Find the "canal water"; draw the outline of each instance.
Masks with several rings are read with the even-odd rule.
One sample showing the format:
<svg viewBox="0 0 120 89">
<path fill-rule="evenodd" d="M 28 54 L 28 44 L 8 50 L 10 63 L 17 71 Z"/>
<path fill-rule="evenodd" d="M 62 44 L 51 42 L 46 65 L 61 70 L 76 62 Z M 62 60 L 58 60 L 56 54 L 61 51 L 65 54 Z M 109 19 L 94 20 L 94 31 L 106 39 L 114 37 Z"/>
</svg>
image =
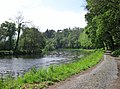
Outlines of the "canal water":
<svg viewBox="0 0 120 89">
<path fill-rule="evenodd" d="M 75 52 L 77 51 L 72 52 L 68 51 L 56 51 L 49 53 L 50 54 L 43 56 L 45 57 L 39 57 L 38 55 L 34 55 L 33 57 L 33 55 L 16 57 L 10 57 L 0 58 L 0 76 L 5 76 L 10 75 L 15 76 L 22 75 L 27 71 L 28 71 L 33 67 L 37 68 L 38 70 L 38 68 L 47 67 L 54 64 L 58 65 L 63 63 L 67 63 L 75 61 L 79 58 L 82 58 L 80 57 L 84 56 L 84 54 L 80 54 L 80 52 Z"/>
</svg>

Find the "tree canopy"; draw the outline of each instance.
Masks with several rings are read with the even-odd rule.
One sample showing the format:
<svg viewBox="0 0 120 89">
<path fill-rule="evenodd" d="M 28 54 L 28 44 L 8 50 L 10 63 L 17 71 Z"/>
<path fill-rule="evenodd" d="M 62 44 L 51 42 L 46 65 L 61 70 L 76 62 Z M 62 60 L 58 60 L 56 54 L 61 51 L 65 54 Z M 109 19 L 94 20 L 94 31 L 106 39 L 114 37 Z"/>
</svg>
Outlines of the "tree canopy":
<svg viewBox="0 0 120 89">
<path fill-rule="evenodd" d="M 21 35 L 20 42 L 20 47 L 22 50 L 26 50 L 30 51 L 37 52 L 41 49 L 43 49 L 45 46 L 45 38 L 41 32 L 40 33 L 38 29 L 34 27 L 30 28 L 26 27 L 28 28 L 26 28 L 23 30 L 23 34 Z"/>
<path fill-rule="evenodd" d="M 21 28 L 20 24 L 18 24 L 11 22 L 6 21 L 4 22 L 0 25 L 0 52 L 1 50 L 6 51 L 13 51 L 15 53 L 19 53 L 23 51 L 23 52 L 26 51 L 25 55 L 27 52 L 32 53 L 38 53 L 42 51 L 42 49 L 44 49 L 46 41 L 45 36 L 44 38 L 43 33 L 40 32 L 39 29 L 38 29 L 34 27 L 30 27 L 32 28 L 27 27 Z M 21 29 L 21 34 L 20 32 Z M 17 50 L 16 48 L 17 46 Z"/>
<path fill-rule="evenodd" d="M 16 25 L 15 24 L 11 22 L 5 21 L 5 22 L 1 24 L 0 29 L 0 49 L 3 50 L 13 50 L 14 46 L 14 42 L 16 29 Z"/>
<path fill-rule="evenodd" d="M 67 28 L 62 30 L 58 30 L 57 32 L 53 30 L 49 30 L 47 29 L 44 34 L 47 40 L 46 44 L 47 44 L 45 48 L 48 50 L 51 50 L 63 48 L 80 48 L 79 38 L 80 34 L 83 30 L 84 29 L 76 27 L 74 28 L 70 29 L 72 28 Z"/>
<path fill-rule="evenodd" d="M 86 33 L 91 39 L 92 43 L 95 43 L 97 47 L 105 47 L 107 49 L 113 50 L 119 47 L 120 45 L 120 34 L 119 36 L 120 32 L 120 1 L 118 0 L 86 0 L 87 2 L 86 8 L 88 11 L 88 12 L 85 16 L 86 19 L 88 23 L 87 27 L 85 28 L 86 32 Z"/>
</svg>

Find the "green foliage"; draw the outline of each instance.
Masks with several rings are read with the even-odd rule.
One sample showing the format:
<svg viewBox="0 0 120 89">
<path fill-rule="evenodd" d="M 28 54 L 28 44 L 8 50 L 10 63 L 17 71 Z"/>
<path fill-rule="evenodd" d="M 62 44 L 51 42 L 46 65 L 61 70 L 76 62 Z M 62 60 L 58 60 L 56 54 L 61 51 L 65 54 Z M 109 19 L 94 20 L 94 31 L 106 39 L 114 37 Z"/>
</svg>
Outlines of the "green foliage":
<svg viewBox="0 0 120 89">
<path fill-rule="evenodd" d="M 42 50 L 45 46 L 45 38 L 41 32 L 39 32 L 37 28 L 26 28 L 23 30 L 23 34 L 21 35 L 20 42 L 20 46 L 21 50 L 32 51 L 30 52 L 36 53 L 40 51 L 41 48 Z"/>
<path fill-rule="evenodd" d="M 44 35 L 48 38 L 54 38 L 55 36 L 55 31 L 53 30 L 49 30 L 47 29 L 44 33 Z"/>
<path fill-rule="evenodd" d="M 120 16 L 119 18 L 120 12 L 120 1 L 118 0 L 96 0 L 98 1 L 94 0 L 86 0 L 87 2 L 86 8 L 88 11 L 88 12 L 85 17 L 88 22 L 88 24 L 86 28 L 85 28 L 87 32 L 87 35 L 91 38 L 92 44 L 93 42 L 96 46 L 100 47 L 104 47 L 102 48 L 113 50 L 119 48 L 120 44 L 119 45 L 120 41 L 120 24 L 119 26 L 120 20 Z"/>
<path fill-rule="evenodd" d="M 120 57 L 120 50 L 116 50 L 112 52 L 112 56 L 118 57 L 119 55 Z"/>
<path fill-rule="evenodd" d="M 16 79 L 15 80 L 10 78 L 7 78 L 3 80 L 0 80 L 0 85 L 2 89 L 20 89 L 20 86 L 23 89 L 29 88 L 32 89 L 36 87 L 37 88 L 42 89 L 47 86 L 50 85 L 51 85 L 55 82 L 57 82 L 63 80 L 64 80 L 69 77 L 75 74 L 79 73 L 83 70 L 85 70 L 95 65 L 99 62 L 103 55 L 103 51 L 99 50 L 95 51 L 89 55 L 85 57 L 84 57 L 81 59 L 79 61 L 67 64 L 61 64 L 60 66 L 54 65 L 53 67 L 53 65 L 46 69 L 44 69 L 46 68 L 37 70 L 34 68 L 30 70 L 32 71 L 27 72 L 23 77 L 19 77 Z"/>
<path fill-rule="evenodd" d="M 91 40 L 86 33 L 85 29 L 80 35 L 79 40 L 80 44 L 82 48 L 88 48 L 86 49 L 93 48 L 94 48 L 94 45 L 91 41 Z"/>
<path fill-rule="evenodd" d="M 46 32 L 44 34 L 47 39 L 45 50 L 51 51 L 55 49 L 64 48 L 80 48 L 80 44 L 78 40 L 79 38 L 79 36 L 83 29 L 82 28 L 78 28 L 77 27 L 73 28 L 74 29 L 67 28 L 63 30 L 59 30 L 56 32 L 53 30 L 46 30 Z"/>
<path fill-rule="evenodd" d="M 56 49 L 56 40 L 55 42 L 54 38 L 50 38 L 52 39 L 47 39 L 45 49 L 43 50 L 48 51 L 52 51 Z"/>
<path fill-rule="evenodd" d="M 36 53 L 34 54 L 38 53 L 42 53 L 42 49 L 44 49 L 46 41 L 46 40 L 43 34 L 40 32 L 39 31 L 37 28 L 33 27 L 32 28 L 26 27 L 24 25 L 24 29 L 21 23 L 18 24 L 18 28 L 16 24 L 11 22 L 6 21 L 0 25 L 0 50 L 9 51 L 14 51 L 14 54 L 20 54 L 25 53 L 23 54 Z"/>
<path fill-rule="evenodd" d="M 0 29 L 0 50 L 13 50 L 14 46 L 14 40 L 16 29 L 15 24 L 11 22 L 5 21 L 5 22 L 1 24 Z"/>
</svg>

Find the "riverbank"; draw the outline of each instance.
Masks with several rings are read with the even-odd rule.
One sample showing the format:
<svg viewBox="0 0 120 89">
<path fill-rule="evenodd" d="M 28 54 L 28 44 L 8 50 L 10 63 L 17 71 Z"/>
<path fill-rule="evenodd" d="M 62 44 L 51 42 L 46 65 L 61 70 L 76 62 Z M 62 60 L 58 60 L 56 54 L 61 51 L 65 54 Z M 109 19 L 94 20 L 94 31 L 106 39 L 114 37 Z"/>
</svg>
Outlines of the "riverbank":
<svg viewBox="0 0 120 89">
<path fill-rule="evenodd" d="M 13 55 L 13 51 L 0 51 L 0 56 L 12 55 Z"/>
<path fill-rule="evenodd" d="M 68 81 L 64 81 L 60 84 L 53 85 L 52 87 L 46 88 L 49 89 L 120 89 L 120 84 L 119 86 L 120 80 L 120 73 L 119 75 L 120 71 L 120 61 L 117 60 L 116 62 L 115 58 L 107 54 L 104 55 L 104 59 L 101 63 L 91 70 L 86 72 L 83 74 L 79 74 L 79 75 L 69 79 Z"/>
<path fill-rule="evenodd" d="M 75 74 L 80 73 L 80 71 L 86 70 L 87 69 L 95 65 L 99 62 L 103 55 L 103 51 L 99 51 L 101 50 L 97 51 L 96 51 L 89 55 L 83 58 L 79 61 L 72 63 L 67 64 L 63 64 L 59 66 L 51 66 L 47 69 L 41 69 L 37 71 L 34 69 L 33 69 L 29 72 L 24 75 L 23 77 L 19 77 L 15 80 L 14 80 L 11 78 L 5 80 L 0 83 L 1 84 L 1 88 L 4 89 L 10 88 L 14 89 L 18 89 L 22 88 L 23 89 L 27 89 L 31 88 L 40 89 L 46 87 L 62 80 L 64 80 L 69 77 Z"/>
<path fill-rule="evenodd" d="M 14 56 L 27 55 L 32 55 L 30 54 L 34 55 L 32 54 L 36 55 L 40 55 L 43 56 L 43 54 L 42 50 L 33 51 L 29 50 L 21 50 L 19 51 L 0 51 L 0 57 L 10 56 Z"/>
<path fill-rule="evenodd" d="M 64 85 L 64 84 L 74 80 L 78 77 L 83 75 L 91 71 L 101 64 L 104 60 L 104 58 L 102 58 L 99 63 L 94 66 L 91 67 L 87 69 L 82 71 L 79 73 L 74 75 L 69 78 L 67 78 L 67 79 L 63 81 L 57 82 L 54 84 L 45 88 L 42 89 L 56 89 L 60 86 Z"/>
</svg>

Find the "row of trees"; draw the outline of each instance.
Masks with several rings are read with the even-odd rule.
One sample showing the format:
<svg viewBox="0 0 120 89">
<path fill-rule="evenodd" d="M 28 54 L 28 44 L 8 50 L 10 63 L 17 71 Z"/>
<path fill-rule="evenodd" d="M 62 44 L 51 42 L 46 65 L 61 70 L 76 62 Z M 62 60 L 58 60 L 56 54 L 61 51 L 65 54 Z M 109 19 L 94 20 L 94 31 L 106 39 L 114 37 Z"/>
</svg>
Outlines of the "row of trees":
<svg viewBox="0 0 120 89">
<path fill-rule="evenodd" d="M 86 0 L 87 3 L 86 8 L 88 11 L 85 17 L 87 21 L 87 25 L 84 29 L 75 27 L 74 29 L 67 28 L 63 30 L 58 30 L 57 32 L 53 30 L 46 30 L 46 32 L 42 33 L 37 28 L 33 27 L 27 27 L 23 24 L 27 22 L 24 22 L 22 16 L 18 16 L 14 22 L 10 22 L 6 21 L 0 25 L 0 50 L 4 50 L 13 51 L 15 52 L 23 50 L 33 52 L 37 52 L 42 50 L 43 49 L 48 50 L 52 50 L 62 48 L 81 48 L 79 47 L 88 48 L 103 48 L 107 49 L 114 50 L 120 47 L 120 1 L 118 0 Z"/>
<path fill-rule="evenodd" d="M 120 7 L 120 1 L 116 0 L 86 0 L 87 2 L 86 8 L 88 11 L 85 17 L 87 21 L 88 22 L 86 27 L 84 29 L 75 27 L 76 28 L 67 28 L 63 30 L 58 30 L 57 32 L 53 30 L 47 30 L 43 33 L 39 32 L 39 30 L 38 29 L 34 27 L 30 28 L 23 25 L 23 19 L 21 19 L 21 16 L 18 17 L 16 22 L 13 23 L 11 22 L 6 21 L 0 25 L 0 50 L 11 50 L 15 51 L 22 50 L 33 51 L 31 52 L 39 51 L 42 49 L 48 50 L 52 50 L 62 48 L 104 48 L 112 50 L 114 50 L 120 47 Z"/>
<path fill-rule="evenodd" d="M 85 16 L 86 19 L 88 23 L 86 24 L 88 24 L 84 31 L 83 35 L 85 36 L 83 37 L 86 37 L 89 43 L 87 44 L 90 44 L 86 46 L 88 46 L 99 48 L 103 47 L 104 48 L 112 50 L 114 50 L 120 47 L 120 0 L 86 0 L 87 3 L 86 8 L 88 11 L 86 15 Z M 86 44 L 85 45 L 83 41 L 82 43 L 84 44 L 81 45 L 85 46 L 87 45 Z M 90 40 L 92 43 L 92 44 L 89 42 Z"/>
<path fill-rule="evenodd" d="M 40 32 L 38 28 L 32 27 L 28 27 L 24 25 L 22 20 L 20 20 L 21 17 L 18 18 L 17 23 L 8 21 L 3 22 L 0 26 L 0 50 L 5 51 L 13 51 L 15 53 L 24 53 L 22 54 L 31 53 L 41 53 L 43 50 L 44 48 L 44 51 L 49 51 L 62 48 L 80 48 L 79 38 L 80 34 L 83 30 L 84 29 L 76 27 L 72 29 L 71 28 L 67 28 L 63 30 L 57 30 L 59 31 L 52 30 L 48 30 L 48 29 L 43 33 Z"/>
<path fill-rule="evenodd" d="M 37 52 L 44 48 L 45 46 L 45 40 L 46 42 L 45 38 L 41 32 L 39 32 L 39 30 L 37 28 L 33 27 L 31 28 L 23 26 L 23 24 L 21 23 L 18 24 L 11 22 L 6 21 L 0 25 L 0 50 L 2 50 L 6 51 L 4 50 L 16 52 L 20 51 L 18 52 L 22 51 L 33 52 L 31 53 Z"/>
<path fill-rule="evenodd" d="M 47 39 L 45 50 L 52 50 L 62 48 L 80 48 L 79 38 L 80 34 L 83 30 L 84 29 L 76 27 L 72 29 L 71 28 L 67 28 L 63 30 L 58 30 L 57 32 L 53 30 L 46 30 L 44 33 L 44 34 Z"/>
</svg>

